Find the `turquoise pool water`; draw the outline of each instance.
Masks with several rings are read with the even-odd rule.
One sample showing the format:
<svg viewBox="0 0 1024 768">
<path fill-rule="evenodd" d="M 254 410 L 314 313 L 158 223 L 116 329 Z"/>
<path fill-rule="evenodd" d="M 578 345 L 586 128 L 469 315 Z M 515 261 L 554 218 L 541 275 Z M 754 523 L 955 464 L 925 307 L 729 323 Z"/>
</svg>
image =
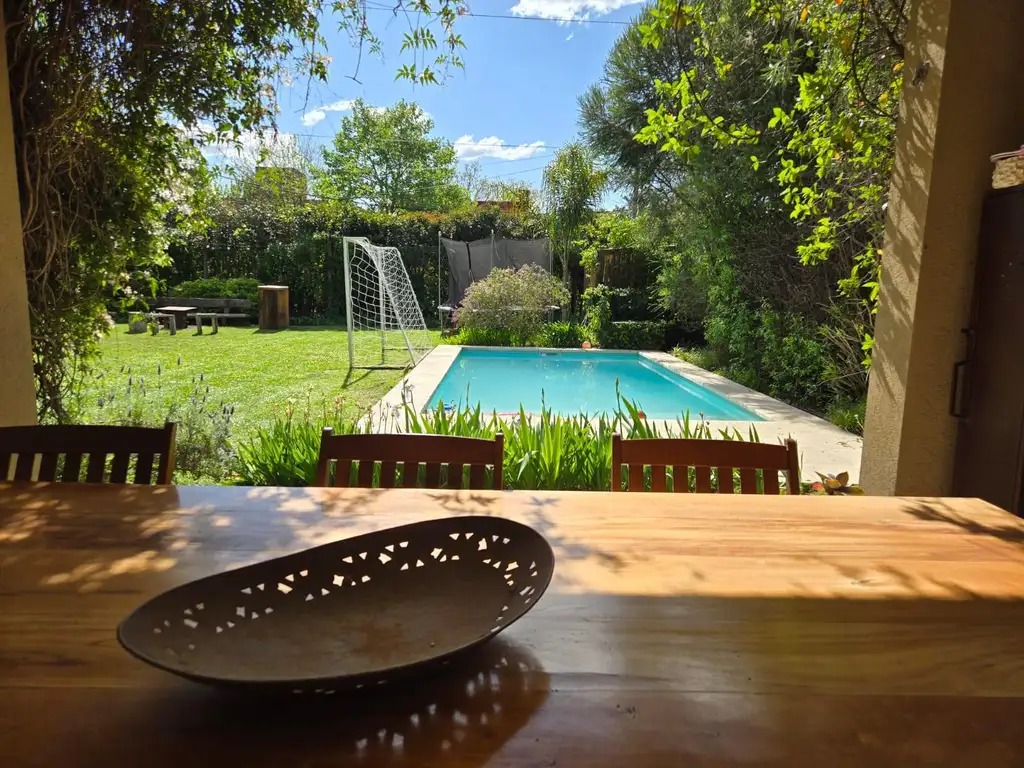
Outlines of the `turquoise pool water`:
<svg viewBox="0 0 1024 768">
<path fill-rule="evenodd" d="M 611 413 L 616 409 L 616 379 L 623 397 L 638 403 L 648 418 L 674 419 L 689 410 L 692 419 L 703 413 L 705 419 L 758 421 L 762 419 L 727 399 L 634 353 L 609 353 L 582 351 L 499 350 L 466 348 L 461 351 L 430 399 L 430 406 L 435 407 L 439 401 L 448 404 L 479 406 L 487 412 L 518 413 L 521 403 L 527 412 L 540 413 L 542 398 L 551 411 L 565 415 Z"/>
</svg>

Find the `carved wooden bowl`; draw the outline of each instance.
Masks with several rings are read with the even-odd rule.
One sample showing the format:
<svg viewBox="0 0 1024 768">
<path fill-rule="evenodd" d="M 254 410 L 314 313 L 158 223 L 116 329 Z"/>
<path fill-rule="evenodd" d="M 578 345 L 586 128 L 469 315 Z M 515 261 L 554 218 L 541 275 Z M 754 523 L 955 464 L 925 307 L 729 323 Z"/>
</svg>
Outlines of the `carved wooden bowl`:
<svg viewBox="0 0 1024 768">
<path fill-rule="evenodd" d="M 542 536 L 527 526 L 497 517 L 454 517 L 403 526 L 354 537 L 190 582 L 155 597 L 132 613 L 118 628 L 118 639 L 126 650 L 147 663 L 193 680 L 213 684 L 323 693 L 379 685 L 431 665 L 446 664 L 451 656 L 488 640 L 526 613 L 546 590 L 553 572 L 553 552 Z"/>
</svg>

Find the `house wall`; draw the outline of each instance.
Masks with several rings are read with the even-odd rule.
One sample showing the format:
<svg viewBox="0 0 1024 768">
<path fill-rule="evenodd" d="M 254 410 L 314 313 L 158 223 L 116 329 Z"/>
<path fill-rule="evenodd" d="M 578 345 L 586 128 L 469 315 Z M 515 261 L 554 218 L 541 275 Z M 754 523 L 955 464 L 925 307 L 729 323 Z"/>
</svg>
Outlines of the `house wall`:
<svg viewBox="0 0 1024 768">
<path fill-rule="evenodd" d="M 1020 42 L 1020 30 L 1024 29 L 1024 3 L 1001 0 L 915 0 L 908 37 L 905 76 L 883 255 L 883 265 L 860 481 L 871 494 L 941 495 L 950 493 L 958 422 L 948 414 L 953 365 L 965 352 L 961 331 L 968 323 L 982 202 L 991 182 L 990 154 L 1015 149 L 1024 142 L 1024 46 Z"/>
<path fill-rule="evenodd" d="M 5 66 L 0 72 L 0 426 L 31 424 L 36 422 L 36 414 L 28 304 L 21 222 L 21 212 L 16 167 L 8 74 Z M 4 36 L 0 34 L 0 61 L 7 61 Z"/>
</svg>

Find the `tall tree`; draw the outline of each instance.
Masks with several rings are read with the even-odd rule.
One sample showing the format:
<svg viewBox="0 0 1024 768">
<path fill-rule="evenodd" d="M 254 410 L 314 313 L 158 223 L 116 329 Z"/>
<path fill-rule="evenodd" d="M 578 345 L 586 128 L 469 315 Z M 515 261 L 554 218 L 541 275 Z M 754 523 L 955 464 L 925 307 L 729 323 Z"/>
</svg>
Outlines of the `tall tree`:
<svg viewBox="0 0 1024 768">
<path fill-rule="evenodd" d="M 665 208 L 675 203 L 685 184 L 686 162 L 673 154 L 660 151 L 659 147 L 637 142 L 636 136 L 647 124 L 647 112 L 658 108 L 664 101 L 655 83 L 677 79 L 682 69 L 686 49 L 672 38 L 656 48 L 644 44 L 640 24 L 650 23 L 650 12 L 646 11 L 636 18 L 616 42 L 606 60 L 601 79 L 579 97 L 579 122 L 582 135 L 588 146 L 609 169 L 609 182 L 627 193 L 631 209 Z"/>
<path fill-rule="evenodd" d="M 468 193 L 456 182 L 456 152 L 449 141 L 430 136 L 434 122 L 418 105 L 403 100 L 389 108 L 376 108 L 359 99 L 353 106 L 352 113 L 344 117 L 330 149 L 324 149 L 324 169 L 318 181 L 318 191 L 321 196 L 382 212 L 451 210 L 468 201 Z"/>
<path fill-rule="evenodd" d="M 134 268 L 165 259 L 168 216 L 183 209 L 167 191 L 187 188 L 181 180 L 198 161 L 194 145 L 214 136 L 229 139 L 272 122 L 276 107 L 272 84 L 281 67 L 298 57 L 303 71 L 323 77 L 327 67 L 318 53 L 318 5 L 292 0 L 214 0 L 202 3 L 179 0 L 112 0 L 98 4 L 79 0 L 4 0 L 3 4 L 24 245 L 40 417 L 68 417 L 67 399 L 103 328 L 104 295 Z"/>
<path fill-rule="evenodd" d="M 569 263 L 572 242 L 577 238 L 582 227 L 591 220 L 607 183 L 607 174 L 596 167 L 592 153 L 582 143 L 574 142 L 562 147 L 545 169 L 543 174 L 545 194 L 551 218 L 551 229 L 553 238 L 562 248 L 563 283 L 569 287 Z"/>
</svg>

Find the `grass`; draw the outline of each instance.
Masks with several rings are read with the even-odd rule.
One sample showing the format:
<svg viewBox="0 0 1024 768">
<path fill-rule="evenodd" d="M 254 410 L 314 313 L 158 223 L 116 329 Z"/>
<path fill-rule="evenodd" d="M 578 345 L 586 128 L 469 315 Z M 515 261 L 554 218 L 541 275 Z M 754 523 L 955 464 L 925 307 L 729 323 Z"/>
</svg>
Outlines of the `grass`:
<svg viewBox="0 0 1024 768">
<path fill-rule="evenodd" d="M 166 402 L 187 400 L 201 374 L 203 386 L 210 385 L 209 398 L 236 406 L 232 429 L 236 438 L 245 438 L 260 425 L 269 424 L 287 409 L 320 411 L 332 408 L 339 397 L 347 414 L 362 414 L 399 381 L 404 371 L 349 369 L 345 329 L 320 327 L 294 328 L 278 332 L 259 332 L 253 327 L 222 327 L 217 335 L 196 336 L 190 328 L 172 337 L 165 330 L 155 337 L 149 334 L 127 334 L 127 325 L 120 325 L 101 343 L 101 356 L 83 393 L 83 421 L 99 412 L 98 401 L 108 391 L 123 390 L 128 376 L 143 377 L 149 390 L 158 386 Z M 356 340 L 356 357 L 361 362 L 372 363 L 380 361 L 380 338 L 375 332 L 360 332 Z M 408 353 L 388 352 L 388 363 L 408 363 Z M 389 344 L 401 342 L 400 334 L 392 334 Z"/>
</svg>

